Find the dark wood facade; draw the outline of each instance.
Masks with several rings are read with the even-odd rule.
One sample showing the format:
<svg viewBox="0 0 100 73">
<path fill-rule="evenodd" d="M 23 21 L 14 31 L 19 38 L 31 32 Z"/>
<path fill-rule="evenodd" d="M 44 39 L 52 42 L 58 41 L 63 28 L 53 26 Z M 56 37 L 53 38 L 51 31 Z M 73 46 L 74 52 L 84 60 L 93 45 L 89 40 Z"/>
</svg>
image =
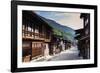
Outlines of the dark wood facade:
<svg viewBox="0 0 100 73">
<path fill-rule="evenodd" d="M 83 18 L 83 27 L 84 25 L 83 29 L 76 30 L 76 36 L 77 34 L 76 38 L 78 41 L 78 48 L 80 52 L 80 54 L 78 55 L 83 56 L 84 59 L 89 59 L 90 57 L 90 14 L 86 13 L 82 13 L 80 17 L 82 20 Z"/>
<path fill-rule="evenodd" d="M 22 37 L 23 41 L 22 39 L 22 44 L 23 48 L 22 46 L 23 52 L 23 62 L 26 62 L 32 60 L 30 59 L 34 59 L 44 55 L 44 51 L 46 47 L 46 43 L 49 47 L 49 44 L 51 40 L 51 34 L 52 30 L 51 32 L 51 27 L 46 23 L 42 20 L 40 19 L 42 18 L 38 18 L 40 17 L 33 12 L 31 11 L 22 11 L 22 16 L 23 14 L 22 19 L 23 19 L 22 26 Z"/>
<path fill-rule="evenodd" d="M 22 48 L 23 54 L 22 52 L 23 56 L 22 54 L 23 60 L 23 62 L 28 62 L 34 59 L 34 60 L 42 57 L 46 57 L 45 58 L 50 55 L 54 55 L 60 53 L 60 52 L 65 50 L 71 47 L 71 42 L 64 38 L 63 37 L 65 36 L 61 35 L 63 36 L 60 36 L 56 34 L 57 35 L 53 34 L 56 33 L 52 30 L 57 29 L 53 26 L 50 25 L 55 23 L 47 23 L 51 20 L 47 19 L 49 20 L 47 21 L 44 20 L 46 19 L 36 14 L 35 12 L 31 11 L 27 11 L 23 10 L 22 13 Z"/>
<path fill-rule="evenodd" d="M 65 39 L 63 39 L 63 36 L 56 35 L 52 35 L 51 43 L 49 44 L 51 44 L 50 48 L 51 48 L 49 52 L 50 52 L 50 55 L 54 55 L 60 53 L 60 52 L 68 49 L 71 48 L 71 42 Z"/>
</svg>

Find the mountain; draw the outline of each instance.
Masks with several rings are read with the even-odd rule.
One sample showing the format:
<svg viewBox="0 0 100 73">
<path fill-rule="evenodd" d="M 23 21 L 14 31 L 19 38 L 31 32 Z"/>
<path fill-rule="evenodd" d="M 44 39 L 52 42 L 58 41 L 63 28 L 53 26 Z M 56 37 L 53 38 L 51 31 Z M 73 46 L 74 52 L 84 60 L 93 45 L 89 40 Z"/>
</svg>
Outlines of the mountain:
<svg viewBox="0 0 100 73">
<path fill-rule="evenodd" d="M 54 32 L 55 33 L 59 33 L 57 34 L 64 36 L 62 37 L 68 40 L 73 41 L 75 36 L 75 31 L 71 28 L 60 24 L 53 20 L 47 19 L 39 15 L 38 15 L 41 19 L 47 23 L 48 23 L 49 26 L 53 28 Z"/>
</svg>

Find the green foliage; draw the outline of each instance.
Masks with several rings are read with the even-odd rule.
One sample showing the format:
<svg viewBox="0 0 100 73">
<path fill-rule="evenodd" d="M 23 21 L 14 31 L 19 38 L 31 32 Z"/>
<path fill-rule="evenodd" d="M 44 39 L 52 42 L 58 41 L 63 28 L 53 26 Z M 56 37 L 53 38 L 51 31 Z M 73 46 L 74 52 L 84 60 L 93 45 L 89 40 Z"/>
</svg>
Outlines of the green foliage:
<svg viewBox="0 0 100 73">
<path fill-rule="evenodd" d="M 56 28 L 53 28 L 53 34 L 59 36 L 63 37 L 62 38 L 62 39 L 72 41 L 73 39 L 73 37 L 71 33 L 69 32 L 65 32 L 60 30 Z"/>
<path fill-rule="evenodd" d="M 62 36 L 62 32 L 61 31 L 57 29 L 53 29 L 53 34 L 55 35 Z"/>
</svg>

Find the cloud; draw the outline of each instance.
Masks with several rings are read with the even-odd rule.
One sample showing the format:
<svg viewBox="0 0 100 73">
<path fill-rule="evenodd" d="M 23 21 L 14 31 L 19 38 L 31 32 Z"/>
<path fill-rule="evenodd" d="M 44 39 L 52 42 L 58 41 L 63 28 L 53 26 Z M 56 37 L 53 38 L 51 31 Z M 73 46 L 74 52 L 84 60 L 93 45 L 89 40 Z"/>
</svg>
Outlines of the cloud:
<svg viewBox="0 0 100 73">
<path fill-rule="evenodd" d="M 70 18 L 63 17 L 65 18 L 57 20 L 57 22 L 63 25 L 70 27 L 74 29 L 78 29 L 83 28 L 83 22 L 81 18 L 80 20 L 80 14 L 78 13 L 73 13 L 68 17 Z"/>
<path fill-rule="evenodd" d="M 70 27 L 74 29 L 79 29 L 83 27 L 83 22 L 81 18 L 80 20 L 80 13 L 76 13 L 62 12 L 52 12 L 48 11 L 50 12 L 46 11 L 36 11 L 36 13 L 48 19 L 54 20 L 55 21 L 63 25 Z"/>
</svg>

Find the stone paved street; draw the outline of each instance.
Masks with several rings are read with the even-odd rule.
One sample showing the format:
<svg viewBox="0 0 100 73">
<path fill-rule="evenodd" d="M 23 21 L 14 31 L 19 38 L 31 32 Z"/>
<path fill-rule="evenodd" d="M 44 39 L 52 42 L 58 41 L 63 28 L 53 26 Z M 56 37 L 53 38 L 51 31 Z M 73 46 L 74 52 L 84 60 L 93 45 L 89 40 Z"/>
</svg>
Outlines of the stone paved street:
<svg viewBox="0 0 100 73">
<path fill-rule="evenodd" d="M 78 56 L 79 52 L 76 47 L 71 47 L 70 49 L 63 51 L 60 53 L 53 56 L 47 56 L 42 58 L 38 60 L 36 60 L 36 62 L 47 61 L 54 61 L 67 60 L 78 60 L 83 58 Z"/>
<path fill-rule="evenodd" d="M 78 48 L 73 47 L 71 48 L 70 49 L 63 52 L 62 52 L 56 56 L 55 56 L 50 59 L 49 60 L 49 61 L 53 61 L 66 60 L 74 60 L 81 59 L 83 58 L 78 56 L 79 52 L 77 49 Z"/>
</svg>

